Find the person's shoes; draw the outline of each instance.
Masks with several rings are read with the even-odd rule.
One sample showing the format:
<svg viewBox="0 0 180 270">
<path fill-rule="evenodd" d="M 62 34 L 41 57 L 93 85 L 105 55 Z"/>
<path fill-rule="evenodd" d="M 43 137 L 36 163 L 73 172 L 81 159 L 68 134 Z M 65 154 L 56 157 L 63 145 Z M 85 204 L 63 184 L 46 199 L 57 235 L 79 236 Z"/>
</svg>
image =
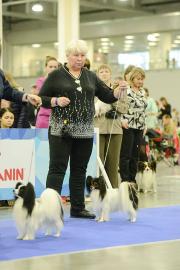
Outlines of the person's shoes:
<svg viewBox="0 0 180 270">
<path fill-rule="evenodd" d="M 72 211 L 71 209 L 71 213 L 70 216 L 74 218 L 81 218 L 94 219 L 96 216 L 85 209 L 81 211 Z"/>
</svg>

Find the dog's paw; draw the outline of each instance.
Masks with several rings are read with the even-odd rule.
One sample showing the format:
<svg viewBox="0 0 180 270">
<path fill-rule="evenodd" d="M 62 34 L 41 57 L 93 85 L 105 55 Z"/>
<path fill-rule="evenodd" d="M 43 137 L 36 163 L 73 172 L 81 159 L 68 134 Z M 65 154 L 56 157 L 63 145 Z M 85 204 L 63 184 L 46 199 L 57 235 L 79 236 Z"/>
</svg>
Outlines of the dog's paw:
<svg viewBox="0 0 180 270">
<path fill-rule="evenodd" d="M 18 240 L 23 240 L 23 236 L 19 235 L 15 238 Z"/>
<path fill-rule="evenodd" d="M 61 237 L 59 236 L 61 235 L 59 231 L 58 233 L 54 234 L 54 237 Z"/>
<path fill-rule="evenodd" d="M 131 217 L 130 220 L 131 223 L 135 223 L 136 221 L 136 217 Z"/>
<path fill-rule="evenodd" d="M 96 221 L 100 222 L 104 222 L 105 221 L 104 218 L 100 218 Z"/>
<path fill-rule="evenodd" d="M 36 239 L 32 236 L 26 236 L 22 239 L 26 241 L 31 240 L 33 240 Z"/>
</svg>

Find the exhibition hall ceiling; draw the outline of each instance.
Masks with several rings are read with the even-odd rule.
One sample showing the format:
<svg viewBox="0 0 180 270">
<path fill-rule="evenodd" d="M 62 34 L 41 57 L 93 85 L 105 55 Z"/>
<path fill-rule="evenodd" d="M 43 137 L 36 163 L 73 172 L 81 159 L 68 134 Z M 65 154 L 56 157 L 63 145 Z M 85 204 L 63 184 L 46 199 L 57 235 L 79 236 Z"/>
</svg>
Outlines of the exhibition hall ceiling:
<svg viewBox="0 0 180 270">
<path fill-rule="evenodd" d="M 180 0 L 80 0 L 80 18 L 81 22 L 89 22 L 101 20 L 112 20 L 121 18 L 145 16 L 170 12 L 180 11 Z M 58 0 L 2 0 L 3 4 L 3 14 L 5 22 L 11 24 L 29 20 L 40 20 L 51 21 L 56 20 L 57 10 L 57 4 Z M 32 6 L 36 3 L 43 4 L 43 12 L 36 12 L 32 11 Z"/>
<path fill-rule="evenodd" d="M 79 0 L 80 4 L 80 24 L 90 24 L 96 22 L 112 22 L 113 20 L 133 18 L 143 16 L 145 17 L 159 14 L 172 13 L 176 14 L 180 12 L 180 0 Z M 57 6 L 58 0 L 2 0 L 3 6 L 3 21 L 4 29 L 12 32 L 14 28 L 25 23 L 31 25 L 32 22 L 41 21 L 41 24 L 52 25 L 56 28 L 57 20 Z M 146 50 L 151 46 L 156 46 L 161 40 L 162 35 L 158 33 L 154 33 L 156 36 L 152 37 L 148 37 L 148 35 L 153 33 L 141 33 L 132 37 L 123 36 L 109 37 L 103 37 L 108 40 L 96 39 L 94 41 L 95 51 L 102 51 L 103 46 L 112 52 L 125 51 L 141 51 Z M 172 47 L 180 47 L 180 31 L 175 32 L 171 32 Z M 36 4 L 42 4 L 43 10 L 38 12 L 31 9 Z"/>
</svg>

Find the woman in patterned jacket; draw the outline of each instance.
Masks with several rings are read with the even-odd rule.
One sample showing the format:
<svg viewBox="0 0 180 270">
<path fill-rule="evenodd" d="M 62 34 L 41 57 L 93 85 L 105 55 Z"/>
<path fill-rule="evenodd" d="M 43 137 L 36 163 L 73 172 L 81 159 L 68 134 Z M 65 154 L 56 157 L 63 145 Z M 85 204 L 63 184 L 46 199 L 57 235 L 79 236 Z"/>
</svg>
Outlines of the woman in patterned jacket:
<svg viewBox="0 0 180 270">
<path fill-rule="evenodd" d="M 131 182 L 136 183 L 137 164 L 138 160 L 140 145 L 144 130 L 145 130 L 145 110 L 147 105 L 147 101 L 144 95 L 144 91 L 142 87 L 145 78 L 145 74 L 144 70 L 138 67 L 134 67 L 129 74 L 129 82 L 128 80 L 129 86 L 127 91 L 128 105 L 128 112 L 122 115 L 122 119 L 123 135 L 121 151 L 120 158 L 120 172 L 121 180 Z"/>
</svg>

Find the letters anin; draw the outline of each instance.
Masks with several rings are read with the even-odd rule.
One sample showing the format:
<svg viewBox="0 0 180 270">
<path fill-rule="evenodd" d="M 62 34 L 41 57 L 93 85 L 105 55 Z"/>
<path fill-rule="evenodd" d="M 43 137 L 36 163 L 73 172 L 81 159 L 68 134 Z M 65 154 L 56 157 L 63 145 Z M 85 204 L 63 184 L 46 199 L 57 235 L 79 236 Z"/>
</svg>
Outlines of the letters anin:
<svg viewBox="0 0 180 270">
<path fill-rule="evenodd" d="M 24 168 L 8 168 L 10 169 L 5 169 L 2 171 L 0 171 L 0 181 L 15 181 L 24 180 Z"/>
</svg>

